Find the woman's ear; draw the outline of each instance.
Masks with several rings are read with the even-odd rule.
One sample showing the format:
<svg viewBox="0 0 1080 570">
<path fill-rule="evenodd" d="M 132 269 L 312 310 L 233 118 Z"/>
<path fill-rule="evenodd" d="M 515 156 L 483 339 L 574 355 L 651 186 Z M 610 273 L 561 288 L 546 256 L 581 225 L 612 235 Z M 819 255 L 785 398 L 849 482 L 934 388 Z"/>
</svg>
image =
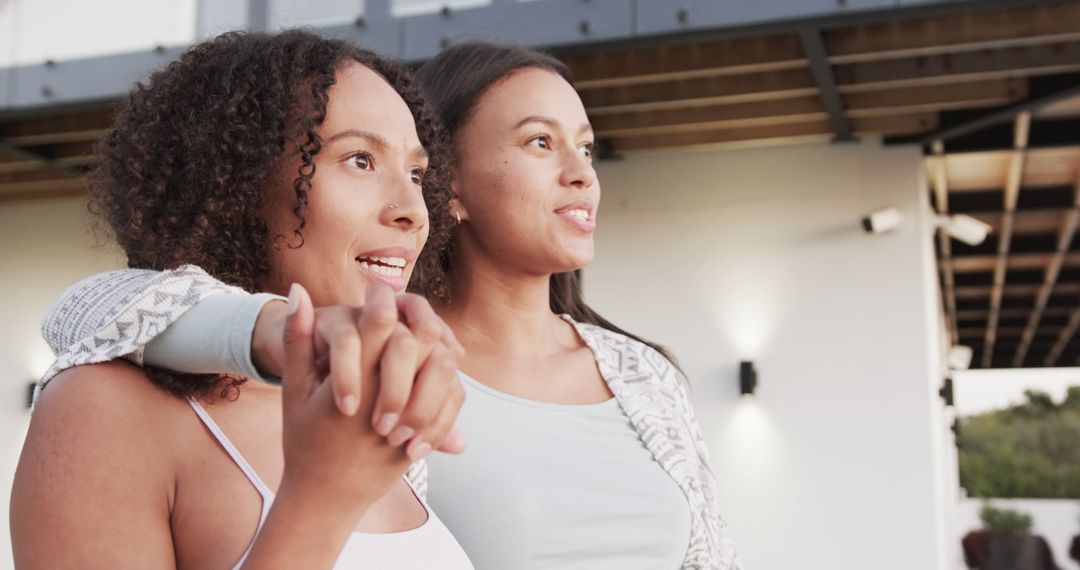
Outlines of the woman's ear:
<svg viewBox="0 0 1080 570">
<path fill-rule="evenodd" d="M 450 199 L 449 204 L 450 212 L 456 223 L 460 224 L 464 221 L 469 219 L 468 213 L 462 202 L 461 198 L 460 189 L 455 177 L 451 181 L 451 190 L 453 194 L 453 198 Z"/>
</svg>

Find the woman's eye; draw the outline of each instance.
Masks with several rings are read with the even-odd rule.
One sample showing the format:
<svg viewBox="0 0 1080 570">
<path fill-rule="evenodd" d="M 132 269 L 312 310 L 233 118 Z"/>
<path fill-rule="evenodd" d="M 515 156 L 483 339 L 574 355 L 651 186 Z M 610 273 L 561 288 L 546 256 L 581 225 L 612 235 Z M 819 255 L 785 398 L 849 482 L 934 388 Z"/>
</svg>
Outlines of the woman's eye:
<svg viewBox="0 0 1080 570">
<path fill-rule="evenodd" d="M 374 165 L 374 158 L 368 153 L 357 153 L 351 157 L 354 165 L 363 170 L 372 170 Z"/>
<path fill-rule="evenodd" d="M 580 147 L 580 150 L 585 157 L 591 161 L 593 157 L 594 147 L 594 143 L 586 143 Z"/>
<path fill-rule="evenodd" d="M 410 173 L 411 179 L 413 183 L 419 186 L 422 186 L 425 176 L 425 171 L 419 168 L 415 168 Z"/>
<path fill-rule="evenodd" d="M 547 135 L 540 135 L 530 140 L 531 141 L 528 143 L 545 150 L 549 150 L 553 147 L 551 137 Z"/>
</svg>

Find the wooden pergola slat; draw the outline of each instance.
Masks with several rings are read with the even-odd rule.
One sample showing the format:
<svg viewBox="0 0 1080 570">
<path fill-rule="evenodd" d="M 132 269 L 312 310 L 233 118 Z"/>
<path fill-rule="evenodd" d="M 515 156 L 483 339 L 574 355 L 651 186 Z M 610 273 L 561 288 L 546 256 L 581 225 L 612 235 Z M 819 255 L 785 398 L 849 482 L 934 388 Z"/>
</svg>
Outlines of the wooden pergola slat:
<svg viewBox="0 0 1080 570">
<path fill-rule="evenodd" d="M 1015 212 L 1019 196 L 1025 153 L 1030 136 L 1031 112 L 1024 112 L 1017 116 L 1013 124 L 1014 133 L 1013 148 L 1005 186 L 1001 233 L 998 240 L 997 262 L 994 270 L 993 287 L 990 300 L 990 313 L 985 334 L 982 355 L 982 368 L 989 368 L 993 358 L 999 315 L 1005 280 Z"/>
</svg>

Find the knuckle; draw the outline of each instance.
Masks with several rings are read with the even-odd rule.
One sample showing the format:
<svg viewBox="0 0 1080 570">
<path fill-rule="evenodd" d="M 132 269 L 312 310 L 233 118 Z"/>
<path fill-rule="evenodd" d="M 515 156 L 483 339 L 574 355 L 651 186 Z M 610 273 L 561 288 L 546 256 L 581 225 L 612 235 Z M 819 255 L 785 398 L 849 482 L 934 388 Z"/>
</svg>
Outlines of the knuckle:
<svg viewBox="0 0 1080 570">
<path fill-rule="evenodd" d="M 365 310 L 365 316 L 370 324 L 375 327 L 382 328 L 390 327 L 397 323 L 397 317 L 395 309 L 391 306 L 377 304 Z"/>
<path fill-rule="evenodd" d="M 414 336 L 406 330 L 397 330 L 391 337 L 388 346 L 386 350 L 395 355 L 411 355 L 416 353 L 418 349 L 418 343 Z"/>
<path fill-rule="evenodd" d="M 288 345 L 300 342 L 308 336 L 294 327 L 285 327 L 283 334 L 283 342 Z"/>
<path fill-rule="evenodd" d="M 436 415 L 433 410 L 428 409 L 426 408 L 418 408 L 410 410 L 406 415 L 407 417 L 407 424 L 418 430 L 424 427 L 430 426 L 435 419 Z"/>
<path fill-rule="evenodd" d="M 427 343 L 432 343 L 438 340 L 442 337 L 442 328 L 436 320 L 437 316 L 432 318 L 422 319 L 417 322 L 413 325 L 413 332 L 418 338 Z"/>
<path fill-rule="evenodd" d="M 346 349 L 354 347 L 359 343 L 360 339 L 359 333 L 354 327 L 344 325 L 335 327 L 331 334 L 330 346 L 336 350 Z"/>
<path fill-rule="evenodd" d="M 458 360 L 452 355 L 450 351 L 441 347 L 437 347 L 429 358 L 429 365 L 434 373 L 441 379 L 446 381 L 456 377 L 456 371 L 458 367 Z"/>
</svg>

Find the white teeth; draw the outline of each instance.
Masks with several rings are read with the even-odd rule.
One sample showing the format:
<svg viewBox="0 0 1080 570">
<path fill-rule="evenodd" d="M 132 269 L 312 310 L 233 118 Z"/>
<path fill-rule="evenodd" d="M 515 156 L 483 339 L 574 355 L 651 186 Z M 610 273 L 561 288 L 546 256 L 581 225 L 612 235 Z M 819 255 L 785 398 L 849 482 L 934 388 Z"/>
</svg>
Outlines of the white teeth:
<svg viewBox="0 0 1080 570">
<path fill-rule="evenodd" d="M 392 277 L 399 277 L 403 275 L 405 262 L 404 258 L 383 258 L 362 258 L 359 261 L 360 268 L 382 275 Z M 387 265 L 380 265 L 373 263 L 369 263 L 367 259 L 385 264 Z"/>
<path fill-rule="evenodd" d="M 407 263 L 405 259 L 400 257 L 366 257 L 360 259 L 365 259 L 385 265 L 388 265 L 396 267 L 405 267 Z"/>
<path fill-rule="evenodd" d="M 403 267 L 406 265 L 406 261 L 404 258 L 396 257 L 377 257 L 377 261 L 386 265 L 397 267 Z"/>
<path fill-rule="evenodd" d="M 573 217 L 582 221 L 589 221 L 589 214 L 586 210 L 578 209 L 567 211 L 567 214 Z"/>
</svg>

